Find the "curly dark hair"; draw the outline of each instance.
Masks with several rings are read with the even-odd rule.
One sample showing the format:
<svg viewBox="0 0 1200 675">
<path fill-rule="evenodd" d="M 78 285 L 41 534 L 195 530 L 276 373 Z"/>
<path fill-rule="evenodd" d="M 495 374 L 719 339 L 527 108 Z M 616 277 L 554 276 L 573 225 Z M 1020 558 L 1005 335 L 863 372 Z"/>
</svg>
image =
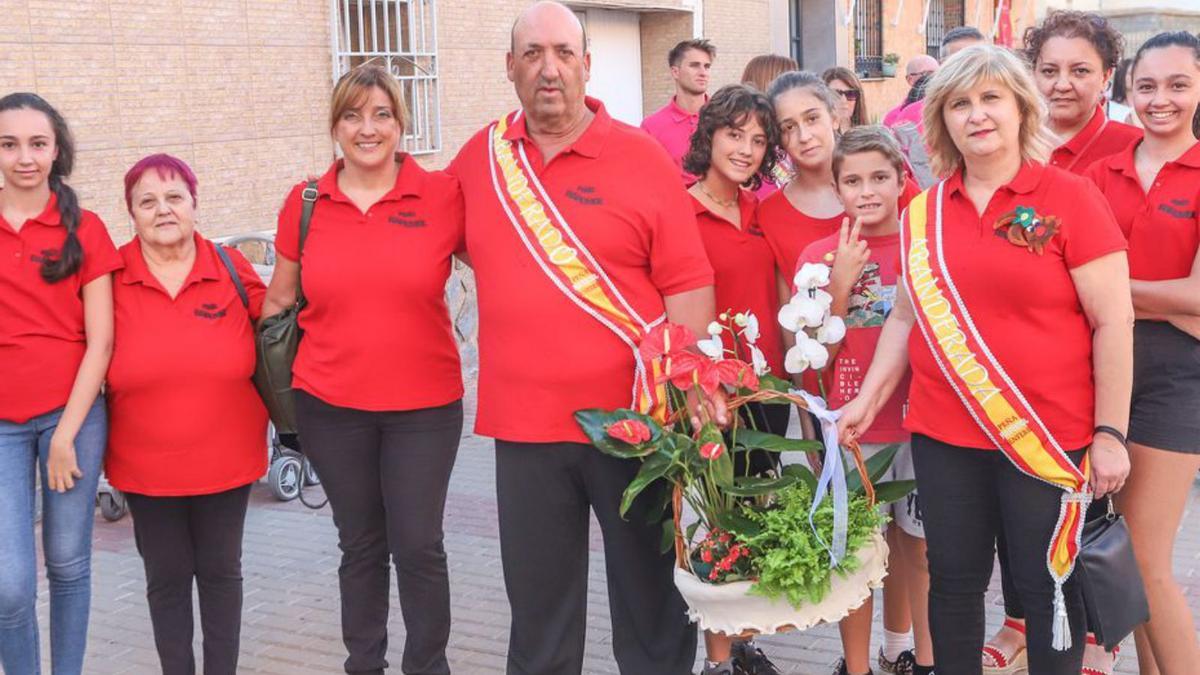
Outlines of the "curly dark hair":
<svg viewBox="0 0 1200 675">
<path fill-rule="evenodd" d="M 774 109 L 766 95 L 751 86 L 743 84 L 730 84 L 719 89 L 700 110 L 697 129 L 691 137 L 689 150 L 683 158 L 683 170 L 699 177 L 704 176 L 712 165 L 712 140 L 718 129 L 739 127 L 747 121 L 748 116 L 754 115 L 767 137 L 767 146 L 759 169 L 743 186 L 756 191 L 762 184 L 763 177 L 771 175 L 777 157 L 780 141 L 780 134 Z"/>
<path fill-rule="evenodd" d="M 1050 11 L 1039 25 L 1028 27 L 1023 35 L 1025 54 L 1031 64 L 1036 65 L 1043 45 L 1052 37 L 1078 38 L 1086 39 L 1094 48 L 1100 57 L 1105 71 L 1113 70 L 1120 62 L 1124 49 L 1124 38 L 1104 17 L 1096 13 L 1066 10 Z"/>
</svg>

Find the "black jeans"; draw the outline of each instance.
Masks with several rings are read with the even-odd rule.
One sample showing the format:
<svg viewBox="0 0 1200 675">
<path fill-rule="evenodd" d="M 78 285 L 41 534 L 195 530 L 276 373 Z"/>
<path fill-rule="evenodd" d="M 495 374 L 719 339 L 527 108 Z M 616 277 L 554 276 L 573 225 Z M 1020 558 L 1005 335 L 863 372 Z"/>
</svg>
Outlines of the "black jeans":
<svg viewBox="0 0 1200 675">
<path fill-rule="evenodd" d="M 1047 569 L 1047 550 L 1060 510 L 1062 491 L 1019 472 L 1001 452 L 955 447 L 915 433 L 912 442 L 918 492 L 921 496 L 930 571 L 929 613 L 937 670 L 958 675 L 981 674 L 981 650 L 984 640 L 984 597 L 992 574 L 994 547 L 999 531 L 1009 532 L 1005 545 L 1014 589 L 1025 607 L 1029 672 L 1036 675 L 1078 675 L 1082 666 L 1085 626 L 1083 599 L 1073 576 L 1064 586 L 1073 647 L 1065 652 L 1051 648 L 1054 585 Z M 1076 463 L 1082 460 L 1083 451 L 1068 453 Z"/>
<path fill-rule="evenodd" d="M 203 640 L 203 661 L 205 675 L 234 675 L 237 669 L 243 595 L 243 580 L 241 570 L 242 539 L 250 485 L 214 494 L 178 497 L 157 497 L 130 493 L 126 495 L 133 518 L 136 546 L 143 559 L 147 584 L 147 595 L 156 647 L 164 675 L 192 675 L 195 671 L 193 648 L 193 578 L 197 587 Z"/>
<path fill-rule="evenodd" d="M 463 413 L 461 401 L 434 408 L 407 411 L 373 412 L 333 406 L 303 391 L 296 391 L 297 426 L 301 445 L 320 477 L 331 507 L 342 553 L 339 571 L 343 641 L 349 653 L 344 665 L 347 673 L 382 673 L 387 666 L 387 626 L 390 604 L 390 559 L 394 563 L 406 636 L 401 668 L 408 675 L 443 675 L 450 672 L 445 652 L 450 630 L 450 599 L 446 556 L 443 544 L 443 516 L 449 481 L 461 436 Z"/>
<path fill-rule="evenodd" d="M 497 440 L 496 470 L 502 562 L 512 618 L 507 668 L 508 675 L 570 675 L 580 673 L 583 666 L 589 553 L 589 509 L 595 512 L 603 537 L 616 666 L 610 670 L 625 675 L 689 675 L 696 656 L 697 634 L 686 615 L 686 606 L 673 584 L 674 552 L 660 553 L 661 517 L 648 518 L 650 494 L 641 495 L 623 520 L 618 513 L 622 492 L 640 468 L 640 461 L 616 459 L 582 443 L 522 443 Z M 647 492 L 665 488 L 658 484 Z"/>
</svg>

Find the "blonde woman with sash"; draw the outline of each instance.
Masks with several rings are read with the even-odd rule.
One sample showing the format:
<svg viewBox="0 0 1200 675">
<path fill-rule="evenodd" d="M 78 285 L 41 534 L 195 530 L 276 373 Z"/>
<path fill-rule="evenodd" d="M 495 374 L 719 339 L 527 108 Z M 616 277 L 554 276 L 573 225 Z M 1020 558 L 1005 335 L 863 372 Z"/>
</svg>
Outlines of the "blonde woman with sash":
<svg viewBox="0 0 1200 675">
<path fill-rule="evenodd" d="M 937 670 L 960 675 L 979 674 L 984 633 L 984 596 L 992 573 L 994 547 L 999 529 L 1022 533 L 1005 542 L 1013 580 L 1026 611 L 1028 671 L 1040 675 L 1079 675 L 1086 627 L 1081 597 L 1071 575 L 1088 501 L 1121 489 L 1130 469 L 1125 443 L 1132 374 L 1132 319 L 1124 240 L 1100 194 L 1088 181 L 1042 163 L 1050 146 L 1041 136 L 1045 110 L 1028 70 L 1018 57 L 1001 48 L 981 44 L 958 53 L 933 77 L 926 94 L 925 127 L 937 174 L 949 176 L 910 203 L 901 223 L 904 287 L 884 329 L 859 395 L 842 409 L 841 431 L 853 439 L 867 429 L 911 362 L 912 382 L 906 426 L 913 434 L 913 453 L 926 530 L 931 581 L 929 609 Z"/>
</svg>

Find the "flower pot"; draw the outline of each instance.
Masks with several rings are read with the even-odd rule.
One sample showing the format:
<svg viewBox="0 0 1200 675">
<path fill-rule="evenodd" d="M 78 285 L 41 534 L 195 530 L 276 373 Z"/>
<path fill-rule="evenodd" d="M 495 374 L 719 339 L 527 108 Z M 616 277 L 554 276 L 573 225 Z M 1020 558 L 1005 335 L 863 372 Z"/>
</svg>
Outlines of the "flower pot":
<svg viewBox="0 0 1200 675">
<path fill-rule="evenodd" d="M 890 78 L 895 77 L 897 72 L 897 64 L 885 62 L 881 64 L 881 68 L 882 76 Z"/>
<path fill-rule="evenodd" d="M 819 603 L 795 607 L 784 599 L 770 599 L 748 593 L 754 582 L 742 581 L 716 585 L 704 582 L 689 571 L 677 567 L 674 573 L 676 585 L 688 605 L 689 617 L 703 629 L 728 635 L 765 634 L 806 629 L 821 623 L 836 622 L 861 605 L 875 589 L 881 587 L 886 573 L 888 546 L 880 532 L 855 552 L 859 562 L 859 569 L 843 577 L 834 571 L 829 594 Z"/>
</svg>

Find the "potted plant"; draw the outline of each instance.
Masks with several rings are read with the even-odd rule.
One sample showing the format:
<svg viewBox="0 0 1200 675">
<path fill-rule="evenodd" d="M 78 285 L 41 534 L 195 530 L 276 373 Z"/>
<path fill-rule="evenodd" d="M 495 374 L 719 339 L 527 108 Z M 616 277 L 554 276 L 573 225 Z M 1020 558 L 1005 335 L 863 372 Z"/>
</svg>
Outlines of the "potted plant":
<svg viewBox="0 0 1200 675">
<path fill-rule="evenodd" d="M 817 623 L 838 620 L 863 602 L 886 574 L 887 546 L 879 532 L 885 518 L 874 505 L 899 499 L 914 488 L 913 480 L 874 484 L 884 475 L 896 451 L 892 447 L 864 462 L 856 444 L 848 445 L 849 461 L 836 437 L 835 419 L 819 397 L 792 389 L 789 383 L 769 374 L 757 346 L 759 320 L 752 313 L 727 311 L 709 326 L 708 337 L 697 342 L 687 327 L 661 323 L 643 340 L 638 352 L 659 374 L 671 412 L 657 418 L 631 409 L 578 411 L 574 417 L 598 450 L 621 458 L 641 458 L 642 468 L 625 490 L 620 507 L 622 514 L 653 485 L 664 480 L 669 489 L 658 490 L 651 513 L 673 513 L 664 523 L 663 550 L 676 550 L 675 580 L 692 616 L 705 630 L 734 635 L 807 628 Z M 779 322 L 796 333 L 797 343 L 787 354 L 787 371 L 794 373 L 825 366 L 829 356 L 825 345 L 840 340 L 846 330 L 840 318 L 829 315 L 828 266 L 807 264 L 795 277 L 796 287 L 803 290 L 780 311 Z M 824 440 L 789 439 L 755 429 L 752 416 L 737 415 L 738 408 L 751 402 L 801 406 L 823 420 Z M 789 463 L 767 475 L 750 475 L 750 461 L 734 461 L 749 452 L 805 453 L 820 476 L 803 463 Z M 695 406 L 701 424 L 694 428 L 687 404 L 713 397 L 722 387 L 730 397 L 731 423 L 724 431 L 705 417 L 705 405 Z M 695 343 L 700 353 L 684 348 Z"/>
<path fill-rule="evenodd" d="M 888 53 L 883 56 L 881 69 L 883 77 L 895 77 L 900 59 L 899 55 L 895 53 Z"/>
</svg>

